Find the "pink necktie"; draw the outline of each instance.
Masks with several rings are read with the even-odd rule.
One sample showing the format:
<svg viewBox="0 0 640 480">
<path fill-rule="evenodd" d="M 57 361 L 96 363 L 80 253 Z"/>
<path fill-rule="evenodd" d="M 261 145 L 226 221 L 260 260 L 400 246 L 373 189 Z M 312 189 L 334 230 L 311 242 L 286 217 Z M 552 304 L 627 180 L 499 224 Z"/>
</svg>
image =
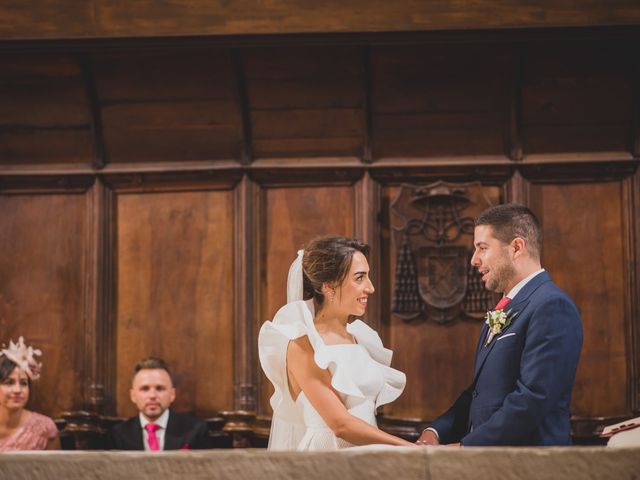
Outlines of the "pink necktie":
<svg viewBox="0 0 640 480">
<path fill-rule="evenodd" d="M 145 427 L 148 433 L 148 443 L 150 451 L 159 451 L 160 448 L 158 439 L 156 435 L 156 431 L 160 428 L 157 424 L 152 423 L 148 423 Z"/>
<path fill-rule="evenodd" d="M 495 307 L 494 310 L 502 310 L 510 303 L 511 299 L 511 298 L 504 296 L 506 297 L 502 297 Z"/>
</svg>

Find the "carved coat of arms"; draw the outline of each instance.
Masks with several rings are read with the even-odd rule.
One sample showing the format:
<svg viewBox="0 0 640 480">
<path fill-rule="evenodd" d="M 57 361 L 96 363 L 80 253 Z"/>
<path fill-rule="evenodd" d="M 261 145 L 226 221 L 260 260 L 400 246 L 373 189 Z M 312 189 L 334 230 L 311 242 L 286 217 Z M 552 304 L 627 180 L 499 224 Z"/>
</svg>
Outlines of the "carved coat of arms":
<svg viewBox="0 0 640 480">
<path fill-rule="evenodd" d="M 423 318 L 441 323 L 447 323 L 461 316 L 480 319 L 494 303 L 494 295 L 484 289 L 480 276 L 469 263 L 473 250 L 474 218 L 490 205 L 479 182 L 460 184 L 449 183 L 440 181 L 426 186 L 402 185 L 400 191 L 391 204 L 391 216 L 393 243 L 397 253 L 392 309 L 396 315 L 406 320 Z"/>
</svg>

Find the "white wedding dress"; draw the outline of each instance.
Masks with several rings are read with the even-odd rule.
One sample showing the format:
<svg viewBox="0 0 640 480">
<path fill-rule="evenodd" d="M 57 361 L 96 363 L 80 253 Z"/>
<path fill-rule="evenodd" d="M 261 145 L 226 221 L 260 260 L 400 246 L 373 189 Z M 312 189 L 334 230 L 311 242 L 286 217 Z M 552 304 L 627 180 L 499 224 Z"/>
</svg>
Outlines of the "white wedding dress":
<svg viewBox="0 0 640 480">
<path fill-rule="evenodd" d="M 268 448 L 272 450 L 327 450 L 351 447 L 350 443 L 336 437 L 302 392 L 295 400 L 291 396 L 287 378 L 286 354 L 289 341 L 307 335 L 314 352 L 315 363 L 322 369 L 327 369 L 331 375 L 331 384 L 338 393 L 349 413 L 375 426 L 376 422 L 375 416 L 376 408 L 393 401 L 402 393 L 407 379 L 403 373 L 390 367 L 392 351 L 384 348 L 378 333 L 359 319 L 347 325 L 347 330 L 356 340 L 356 344 L 325 345 L 314 325 L 313 300 L 290 302 L 279 310 L 273 320 L 265 322 L 260 331 L 258 341 L 261 367 L 276 389 L 270 401 L 273 410 L 273 414 Z"/>
</svg>

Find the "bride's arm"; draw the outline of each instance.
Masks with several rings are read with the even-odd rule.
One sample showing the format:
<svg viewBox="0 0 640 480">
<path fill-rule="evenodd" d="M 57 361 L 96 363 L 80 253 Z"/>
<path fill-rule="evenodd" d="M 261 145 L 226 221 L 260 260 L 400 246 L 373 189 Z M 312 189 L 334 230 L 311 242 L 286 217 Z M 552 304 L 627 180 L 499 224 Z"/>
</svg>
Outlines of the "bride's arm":
<svg viewBox="0 0 640 480">
<path fill-rule="evenodd" d="M 291 383 L 298 385 L 313 406 L 336 436 L 355 445 L 378 444 L 403 445 L 414 445 L 414 444 L 387 433 L 350 414 L 331 385 L 331 377 L 329 372 L 318 367 L 313 358 L 314 353 L 307 336 L 304 336 L 290 342 L 287 352 L 287 363 L 289 375 L 293 376 Z"/>
</svg>

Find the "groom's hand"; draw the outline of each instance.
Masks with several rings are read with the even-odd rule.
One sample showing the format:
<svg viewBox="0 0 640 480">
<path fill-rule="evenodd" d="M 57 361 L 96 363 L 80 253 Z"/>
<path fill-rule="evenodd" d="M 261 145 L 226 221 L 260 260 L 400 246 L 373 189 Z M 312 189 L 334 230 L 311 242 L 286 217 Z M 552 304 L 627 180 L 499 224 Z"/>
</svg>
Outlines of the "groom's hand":
<svg viewBox="0 0 640 480">
<path fill-rule="evenodd" d="M 423 431 L 419 438 L 416 442 L 416 444 L 421 445 L 440 445 L 439 440 L 436 434 L 432 430 L 428 430 L 428 429 Z"/>
</svg>

